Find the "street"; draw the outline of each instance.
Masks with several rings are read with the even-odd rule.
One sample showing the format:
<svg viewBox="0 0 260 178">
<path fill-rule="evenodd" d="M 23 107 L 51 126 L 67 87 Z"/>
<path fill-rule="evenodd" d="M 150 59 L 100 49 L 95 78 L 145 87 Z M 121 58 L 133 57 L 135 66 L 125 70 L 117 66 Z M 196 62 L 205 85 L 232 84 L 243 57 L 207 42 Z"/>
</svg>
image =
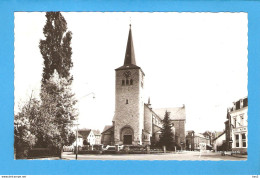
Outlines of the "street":
<svg viewBox="0 0 260 178">
<path fill-rule="evenodd" d="M 214 161 L 227 160 L 233 161 L 246 160 L 248 159 L 245 157 L 225 156 L 221 156 L 221 153 L 207 152 L 200 152 L 184 151 L 182 152 L 174 153 L 170 153 L 150 154 L 116 154 L 110 155 L 88 154 L 78 155 L 78 160 L 210 160 Z M 64 152 L 62 158 L 62 159 L 69 160 L 75 160 L 75 154 L 71 152 Z"/>
</svg>

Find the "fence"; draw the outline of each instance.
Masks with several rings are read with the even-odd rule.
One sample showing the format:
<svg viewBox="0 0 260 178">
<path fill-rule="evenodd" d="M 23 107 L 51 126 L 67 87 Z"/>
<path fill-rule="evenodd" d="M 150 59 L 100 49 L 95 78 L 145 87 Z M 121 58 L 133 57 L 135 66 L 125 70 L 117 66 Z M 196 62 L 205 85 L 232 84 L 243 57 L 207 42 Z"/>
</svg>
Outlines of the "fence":
<svg viewBox="0 0 260 178">
<path fill-rule="evenodd" d="M 158 147 L 150 149 L 150 146 L 144 146 L 140 145 L 136 146 L 132 145 L 126 145 L 118 146 L 120 145 L 112 146 L 108 146 L 105 150 L 102 145 L 94 145 L 92 146 L 88 145 L 83 147 L 79 146 L 78 149 L 78 154 L 141 154 L 160 153 L 164 153 L 166 152 L 166 148 L 164 151 L 163 149 Z M 76 146 L 74 149 L 74 153 L 76 153 Z"/>
</svg>

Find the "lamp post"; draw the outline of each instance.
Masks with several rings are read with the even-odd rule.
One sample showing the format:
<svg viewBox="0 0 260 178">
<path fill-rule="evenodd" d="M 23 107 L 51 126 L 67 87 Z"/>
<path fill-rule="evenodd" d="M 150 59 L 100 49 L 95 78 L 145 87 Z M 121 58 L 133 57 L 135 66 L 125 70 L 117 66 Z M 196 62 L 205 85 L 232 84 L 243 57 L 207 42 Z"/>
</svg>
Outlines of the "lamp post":
<svg viewBox="0 0 260 178">
<path fill-rule="evenodd" d="M 78 127 L 79 123 L 78 122 L 78 118 L 77 120 L 77 124 L 74 124 L 77 126 L 76 131 L 76 152 L 75 150 L 76 154 L 75 152 L 76 159 L 75 157 L 76 161 L 78 158 Z M 81 101 L 81 99 L 90 95 L 93 95 L 93 99 L 95 99 L 95 94 L 96 93 L 92 92 L 90 93 L 89 93 L 79 98 Z"/>
<path fill-rule="evenodd" d="M 78 154 L 78 143 L 77 145 L 78 139 L 78 124 L 79 126 L 78 121 L 77 119 L 77 124 L 74 124 L 77 126 L 76 131 L 76 151 L 75 152 L 76 156 L 76 160 L 77 160 Z"/>
</svg>

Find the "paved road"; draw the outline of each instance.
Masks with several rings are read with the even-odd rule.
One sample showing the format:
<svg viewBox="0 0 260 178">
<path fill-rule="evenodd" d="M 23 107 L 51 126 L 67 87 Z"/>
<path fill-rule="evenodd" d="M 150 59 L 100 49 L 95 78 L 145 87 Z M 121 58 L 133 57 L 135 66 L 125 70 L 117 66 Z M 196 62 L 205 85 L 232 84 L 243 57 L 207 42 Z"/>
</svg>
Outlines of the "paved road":
<svg viewBox="0 0 260 178">
<path fill-rule="evenodd" d="M 211 160 L 215 161 L 224 160 L 229 160 L 234 161 L 245 160 L 248 158 L 240 158 L 232 156 L 223 156 L 222 157 L 220 153 L 206 152 L 195 152 L 183 151 L 185 152 L 173 153 L 152 154 L 134 154 L 114 155 L 94 155 L 90 154 L 78 155 L 78 160 Z M 68 160 L 75 160 L 75 154 L 74 154 L 70 152 L 64 152 L 62 158 Z"/>
</svg>

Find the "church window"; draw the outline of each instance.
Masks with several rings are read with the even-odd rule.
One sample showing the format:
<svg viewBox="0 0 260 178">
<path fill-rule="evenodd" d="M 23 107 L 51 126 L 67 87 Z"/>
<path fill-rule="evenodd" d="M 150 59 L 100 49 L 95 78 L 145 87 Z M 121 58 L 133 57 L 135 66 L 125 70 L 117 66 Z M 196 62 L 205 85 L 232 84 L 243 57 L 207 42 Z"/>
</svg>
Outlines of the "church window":
<svg viewBox="0 0 260 178">
<path fill-rule="evenodd" d="M 131 78 L 130 83 L 130 85 L 133 85 L 133 80 Z"/>
<path fill-rule="evenodd" d="M 122 80 L 122 85 L 125 85 L 125 80 Z"/>
<path fill-rule="evenodd" d="M 126 85 L 129 85 L 129 80 L 126 80 Z"/>
<path fill-rule="evenodd" d="M 128 104 L 128 99 L 126 99 L 126 104 Z"/>
</svg>

